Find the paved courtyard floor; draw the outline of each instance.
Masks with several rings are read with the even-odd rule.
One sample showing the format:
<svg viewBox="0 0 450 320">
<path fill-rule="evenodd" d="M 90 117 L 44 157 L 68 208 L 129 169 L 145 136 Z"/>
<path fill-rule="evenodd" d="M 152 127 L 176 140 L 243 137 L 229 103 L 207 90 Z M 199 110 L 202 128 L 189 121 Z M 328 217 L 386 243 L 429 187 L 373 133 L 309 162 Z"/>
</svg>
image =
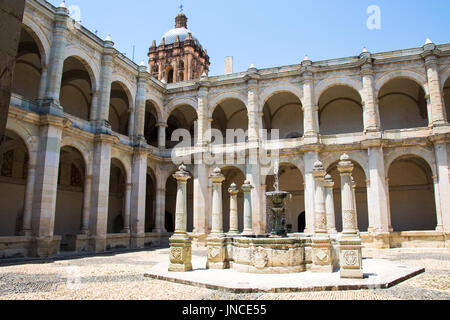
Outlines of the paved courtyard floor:
<svg viewBox="0 0 450 320">
<path fill-rule="evenodd" d="M 146 278 L 144 274 L 153 266 L 168 259 L 169 249 L 154 249 L 147 251 L 124 253 L 118 253 L 93 257 L 85 257 L 54 261 L 38 261 L 7 265 L 0 265 L 0 300 L 34 299 L 41 300 L 94 300 L 98 299 L 117 300 L 233 300 L 341 300 L 389 300 L 393 299 L 450 300 L 450 249 L 416 249 L 364 250 L 364 256 L 384 259 L 407 265 L 426 268 L 424 273 L 389 289 L 378 289 L 351 291 L 324 292 L 274 293 L 261 293 L 235 294 Z M 206 250 L 193 250 L 194 257 L 205 256 Z"/>
</svg>

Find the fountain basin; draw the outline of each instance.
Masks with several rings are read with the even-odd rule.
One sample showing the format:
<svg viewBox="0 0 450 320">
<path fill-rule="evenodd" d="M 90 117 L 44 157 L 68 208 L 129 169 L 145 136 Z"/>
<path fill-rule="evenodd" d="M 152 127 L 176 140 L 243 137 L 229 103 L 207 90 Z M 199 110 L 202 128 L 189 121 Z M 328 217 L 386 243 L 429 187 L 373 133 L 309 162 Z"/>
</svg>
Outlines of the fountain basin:
<svg viewBox="0 0 450 320">
<path fill-rule="evenodd" d="M 239 272 L 264 274 L 296 273 L 306 271 L 305 250 L 305 240 L 297 238 L 272 238 L 268 237 L 235 237 L 229 245 L 231 250 L 228 250 L 231 256 L 230 267 L 235 271 Z"/>
</svg>

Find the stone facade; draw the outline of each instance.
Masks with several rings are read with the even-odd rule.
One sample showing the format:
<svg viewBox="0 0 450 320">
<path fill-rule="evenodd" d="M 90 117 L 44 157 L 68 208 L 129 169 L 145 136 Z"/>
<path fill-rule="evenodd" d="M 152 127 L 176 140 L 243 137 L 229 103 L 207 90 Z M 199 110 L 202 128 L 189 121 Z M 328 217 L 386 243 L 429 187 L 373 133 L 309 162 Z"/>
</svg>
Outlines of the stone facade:
<svg viewBox="0 0 450 320">
<path fill-rule="evenodd" d="M 221 187 L 226 191 L 234 182 L 240 192 L 236 195 L 239 231 L 258 235 L 266 232 L 267 207 L 264 192 L 271 190 L 273 164 L 252 164 L 249 159 L 268 150 L 278 150 L 281 167 L 280 188 L 293 194 L 286 208 L 287 222 L 293 233 L 316 234 L 316 212 L 335 217 L 335 223 L 326 223 L 327 230 L 342 232 L 341 179 L 337 164 L 345 152 L 354 165 L 356 214 L 362 245 L 376 247 L 421 246 L 448 247 L 450 230 L 450 186 L 449 177 L 450 139 L 449 112 L 450 44 L 435 45 L 429 40 L 423 47 L 384 53 L 365 52 L 353 57 L 314 62 L 307 59 L 296 65 L 259 70 L 253 67 L 246 71 L 222 76 L 193 78 L 168 84 L 163 82 L 144 66 L 139 66 L 116 50 L 111 39 L 103 40 L 70 19 L 66 7 L 57 8 L 43 0 L 28 0 L 26 2 L 9 112 L 0 181 L 0 257 L 23 256 L 48 256 L 66 250 L 97 252 L 124 247 L 138 248 L 167 241 L 175 230 L 177 182 L 172 175 L 179 167 L 172 162 L 172 133 L 179 127 L 196 134 L 190 145 L 177 150 L 177 159 L 189 160 L 215 149 L 205 137 L 208 128 L 248 130 L 248 143 L 227 144 L 225 153 L 237 156 L 239 146 L 244 146 L 244 163 L 222 164 L 203 162 L 193 165 L 186 162 L 186 169 L 193 177 L 186 182 L 186 230 L 194 245 L 205 245 L 213 227 L 212 204 L 214 186 L 208 178 L 218 166 L 226 178 Z M 313 169 L 319 159 L 334 185 L 326 178 L 324 200 L 317 212 L 314 196 L 317 191 Z M 222 191 L 222 233 L 230 231 L 230 194 Z M 279 139 L 264 136 L 259 129 L 280 129 Z M 314 249 L 304 250 L 305 261 L 314 261 Z M 181 258 L 190 254 L 190 246 L 185 246 Z"/>
</svg>

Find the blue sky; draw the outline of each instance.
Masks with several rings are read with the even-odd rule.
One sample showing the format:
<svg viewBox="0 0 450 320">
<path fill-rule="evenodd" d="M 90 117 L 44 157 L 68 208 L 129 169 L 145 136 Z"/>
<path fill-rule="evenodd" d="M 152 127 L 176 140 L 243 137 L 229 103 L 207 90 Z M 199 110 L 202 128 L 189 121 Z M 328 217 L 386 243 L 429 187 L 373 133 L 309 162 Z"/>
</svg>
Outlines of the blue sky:
<svg viewBox="0 0 450 320">
<path fill-rule="evenodd" d="M 117 49 L 131 58 L 135 46 L 135 62 L 139 63 L 146 58 L 147 51 L 154 39 L 159 43 L 163 34 L 174 26 L 174 18 L 178 13 L 180 4 L 184 5 L 184 13 L 189 17 L 188 26 L 206 49 L 211 59 L 210 76 L 223 74 L 225 56 L 234 56 L 234 72 L 246 71 L 252 62 L 258 68 L 265 68 L 296 64 L 302 60 L 306 53 L 312 61 L 359 55 L 365 45 L 371 53 L 418 47 L 423 45 L 427 36 L 437 44 L 450 42 L 450 20 L 448 16 L 450 9 L 450 1 L 446 0 L 324 0 L 320 1 L 308 0 L 172 0 L 157 1 L 153 0 L 66 0 L 67 6 L 76 5 L 81 9 L 82 24 L 94 33 L 97 29 L 99 37 L 105 38 L 107 34 L 111 35 Z M 370 5 L 377 5 L 381 10 L 381 30 L 369 30 L 366 23 L 370 15 L 365 12 Z M 51 0 L 52 5 L 58 6 L 61 0 Z"/>
</svg>

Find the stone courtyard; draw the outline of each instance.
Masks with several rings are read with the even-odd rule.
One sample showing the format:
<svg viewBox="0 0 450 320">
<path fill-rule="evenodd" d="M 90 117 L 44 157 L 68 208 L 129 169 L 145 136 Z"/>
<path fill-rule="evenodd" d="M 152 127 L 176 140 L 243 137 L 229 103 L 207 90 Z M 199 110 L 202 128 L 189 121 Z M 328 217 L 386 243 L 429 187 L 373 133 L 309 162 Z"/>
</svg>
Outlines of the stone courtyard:
<svg viewBox="0 0 450 320">
<path fill-rule="evenodd" d="M 148 269 L 162 261 L 168 261 L 169 248 L 157 248 L 151 250 L 143 251 L 107 253 L 94 257 L 68 257 L 57 260 L 17 260 L 9 264 L 3 263 L 0 269 L 0 300 L 23 300 L 27 299 L 40 300 L 203 300 L 400 300 L 450 300 L 450 251 L 446 249 L 388 249 L 384 250 L 364 249 L 363 253 L 365 258 L 380 258 L 407 265 L 425 267 L 425 272 L 388 289 L 350 291 L 302 292 L 296 293 L 264 293 L 236 294 L 145 278 L 144 274 Z M 195 249 L 193 253 L 193 258 L 207 255 L 205 249 Z M 80 281 L 73 280 L 78 271 Z"/>
</svg>

